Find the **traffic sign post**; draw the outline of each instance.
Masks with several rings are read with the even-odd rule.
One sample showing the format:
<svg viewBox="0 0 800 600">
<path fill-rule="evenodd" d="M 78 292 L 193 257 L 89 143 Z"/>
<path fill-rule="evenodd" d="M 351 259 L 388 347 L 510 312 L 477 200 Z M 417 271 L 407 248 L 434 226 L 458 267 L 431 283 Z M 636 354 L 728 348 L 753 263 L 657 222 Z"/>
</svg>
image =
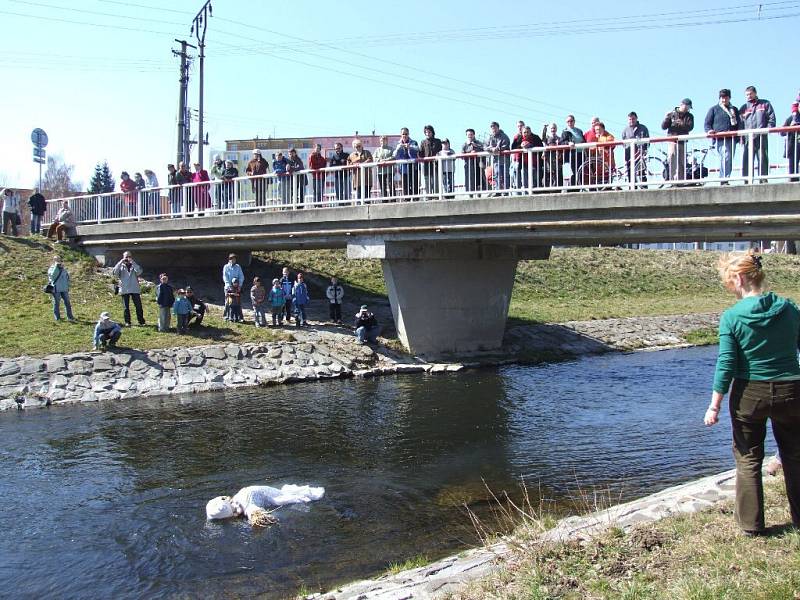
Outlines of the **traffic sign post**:
<svg viewBox="0 0 800 600">
<path fill-rule="evenodd" d="M 39 183 L 37 191 L 41 193 L 42 183 L 42 165 L 46 163 L 46 152 L 44 149 L 47 145 L 49 140 L 45 131 L 40 128 L 35 128 L 31 134 L 31 140 L 34 146 L 33 151 L 33 161 L 39 164 Z"/>
</svg>

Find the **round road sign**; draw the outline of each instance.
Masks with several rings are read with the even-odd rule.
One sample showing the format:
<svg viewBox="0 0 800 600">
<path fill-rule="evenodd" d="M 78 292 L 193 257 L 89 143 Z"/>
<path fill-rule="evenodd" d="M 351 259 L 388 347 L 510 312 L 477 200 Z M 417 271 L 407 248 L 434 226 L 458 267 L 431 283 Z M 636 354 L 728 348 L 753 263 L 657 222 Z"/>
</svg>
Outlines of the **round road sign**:
<svg viewBox="0 0 800 600">
<path fill-rule="evenodd" d="M 47 146 L 48 142 L 48 137 L 45 131 L 41 128 L 37 128 L 32 131 L 31 135 L 31 139 L 32 143 L 38 147 L 42 148 Z"/>
</svg>

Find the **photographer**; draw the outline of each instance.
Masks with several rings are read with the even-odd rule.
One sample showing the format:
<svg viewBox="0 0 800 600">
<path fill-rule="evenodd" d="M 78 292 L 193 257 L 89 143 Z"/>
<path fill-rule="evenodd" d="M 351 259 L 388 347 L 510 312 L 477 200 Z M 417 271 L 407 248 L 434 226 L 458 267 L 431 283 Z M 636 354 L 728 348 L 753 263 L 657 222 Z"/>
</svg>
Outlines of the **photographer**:
<svg viewBox="0 0 800 600">
<path fill-rule="evenodd" d="M 191 286 L 187 286 L 185 290 L 187 299 L 191 305 L 191 310 L 188 321 L 188 326 L 201 326 L 206 310 L 206 306 L 205 302 L 195 295 Z"/>
<path fill-rule="evenodd" d="M 380 332 L 380 328 L 377 322 L 375 315 L 369 311 L 367 305 L 362 305 L 359 311 L 355 316 L 355 320 L 354 325 L 359 343 L 363 345 L 369 342 L 373 343 L 377 342 L 377 337 Z"/>
<path fill-rule="evenodd" d="M 119 294 L 121 295 L 124 311 L 124 320 L 127 327 L 131 327 L 130 300 L 132 299 L 136 310 L 137 320 L 140 326 L 146 325 L 142 309 L 140 284 L 138 279 L 142 272 L 142 268 L 133 260 L 130 251 L 125 251 L 122 258 L 113 269 L 113 274 L 119 281 Z"/>
</svg>

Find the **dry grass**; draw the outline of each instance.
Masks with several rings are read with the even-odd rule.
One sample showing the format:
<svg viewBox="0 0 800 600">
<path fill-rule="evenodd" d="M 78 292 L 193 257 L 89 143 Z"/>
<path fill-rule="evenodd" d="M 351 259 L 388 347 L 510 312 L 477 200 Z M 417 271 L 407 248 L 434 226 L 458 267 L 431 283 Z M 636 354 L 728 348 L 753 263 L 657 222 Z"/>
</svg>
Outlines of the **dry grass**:
<svg viewBox="0 0 800 600">
<path fill-rule="evenodd" d="M 614 527 L 588 543 L 544 543 L 531 541 L 542 527 L 536 515 L 524 515 L 519 526 L 513 556 L 496 575 L 473 584 L 449 598 L 456 600 L 499 598 L 537 600 L 552 599 L 587 600 L 635 599 L 640 600 L 800 600 L 800 532 L 781 524 L 791 523 L 782 480 L 773 480 L 766 485 L 767 522 L 776 524 L 768 538 L 744 538 L 739 532 L 732 517 L 732 502 L 724 503 L 701 513 L 666 518 L 655 523 L 640 526 L 626 532 Z"/>
</svg>

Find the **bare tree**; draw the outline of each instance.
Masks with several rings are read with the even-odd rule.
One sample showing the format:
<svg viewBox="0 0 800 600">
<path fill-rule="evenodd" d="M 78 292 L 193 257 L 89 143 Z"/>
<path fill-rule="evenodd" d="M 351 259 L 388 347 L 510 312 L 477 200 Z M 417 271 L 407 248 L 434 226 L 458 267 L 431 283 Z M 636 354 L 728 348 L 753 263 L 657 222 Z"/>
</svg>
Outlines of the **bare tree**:
<svg viewBox="0 0 800 600">
<path fill-rule="evenodd" d="M 78 195 L 82 189 L 80 183 L 73 182 L 71 178 L 74 170 L 74 165 L 68 165 L 60 160 L 50 156 L 47 160 L 47 169 L 43 175 L 42 182 L 42 192 L 47 198 L 51 199 L 67 197 Z"/>
</svg>

